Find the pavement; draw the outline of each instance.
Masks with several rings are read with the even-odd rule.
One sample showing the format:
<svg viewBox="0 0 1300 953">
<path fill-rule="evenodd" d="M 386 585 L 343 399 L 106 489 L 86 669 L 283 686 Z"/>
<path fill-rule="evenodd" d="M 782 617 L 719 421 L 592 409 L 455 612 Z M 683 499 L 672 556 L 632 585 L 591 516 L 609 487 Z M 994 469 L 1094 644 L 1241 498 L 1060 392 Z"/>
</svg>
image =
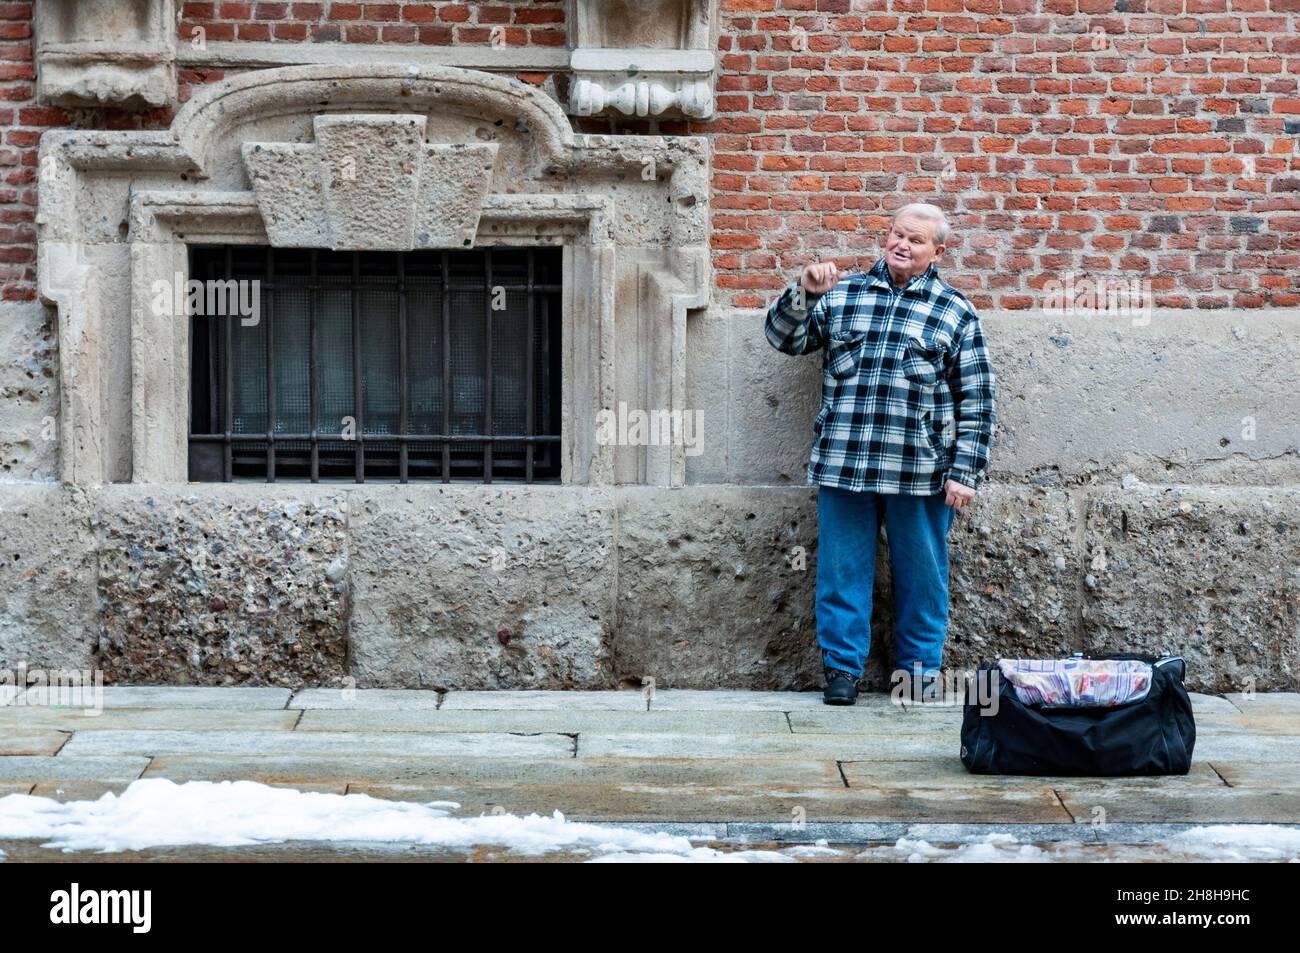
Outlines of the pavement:
<svg viewBox="0 0 1300 953">
<path fill-rule="evenodd" d="M 1006 777 L 969 775 L 958 758 L 961 705 L 947 703 L 895 704 L 888 694 L 863 694 L 855 707 L 825 707 L 819 693 L 720 691 L 452 691 L 104 686 L 98 715 L 20 695 L 0 707 L 0 794 L 34 794 L 68 802 L 122 792 L 134 779 L 251 780 L 290 788 L 400 800 L 457 802 L 456 815 L 535 813 L 678 832 L 715 844 L 845 844 L 893 846 L 902 837 L 949 845 L 1001 832 L 1026 845 L 1072 844 L 1112 859 L 1133 850 L 1166 851 L 1170 836 L 1198 824 L 1300 825 L 1300 693 L 1192 694 L 1198 735 L 1189 775 L 1149 778 Z M 420 859 L 419 853 L 366 845 L 242 849 L 272 859 L 376 859 Z M 135 859 L 176 856 L 235 859 L 238 849 L 154 850 Z M 48 859 L 33 842 L 0 841 L 7 860 Z"/>
</svg>

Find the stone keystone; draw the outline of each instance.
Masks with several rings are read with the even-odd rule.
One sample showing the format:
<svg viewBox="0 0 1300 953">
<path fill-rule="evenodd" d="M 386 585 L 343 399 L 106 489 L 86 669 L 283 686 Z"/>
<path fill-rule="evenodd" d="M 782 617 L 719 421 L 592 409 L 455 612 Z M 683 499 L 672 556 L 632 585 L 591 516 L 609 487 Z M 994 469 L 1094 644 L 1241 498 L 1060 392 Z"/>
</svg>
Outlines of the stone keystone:
<svg viewBox="0 0 1300 953">
<path fill-rule="evenodd" d="M 471 247 L 497 155 L 497 143 L 431 144 L 425 141 L 426 119 L 423 115 L 348 114 L 314 116 L 315 144 L 245 142 L 242 155 L 273 247 L 325 247 L 335 250 L 409 250 L 425 247 Z"/>
</svg>

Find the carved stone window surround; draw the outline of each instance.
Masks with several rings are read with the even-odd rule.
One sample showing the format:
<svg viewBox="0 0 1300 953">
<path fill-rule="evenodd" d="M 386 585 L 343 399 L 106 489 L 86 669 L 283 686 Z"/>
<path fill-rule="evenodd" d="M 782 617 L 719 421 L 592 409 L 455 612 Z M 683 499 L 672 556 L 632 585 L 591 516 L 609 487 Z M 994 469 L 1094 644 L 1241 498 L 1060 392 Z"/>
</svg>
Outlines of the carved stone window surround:
<svg viewBox="0 0 1300 953">
<path fill-rule="evenodd" d="M 185 481 L 188 394 L 188 320 L 153 314 L 150 289 L 158 278 L 187 277 L 186 243 L 275 244 L 241 155 L 246 144 L 283 142 L 310 146 L 315 118 L 381 115 L 427 117 L 429 144 L 495 142 L 493 184 L 479 206 L 473 244 L 556 244 L 564 246 L 562 482 L 683 484 L 685 457 L 681 446 L 615 447 L 596 443 L 595 414 L 625 401 L 635 407 L 683 410 L 686 313 L 705 304 L 708 284 L 707 219 L 708 153 L 701 139 L 575 136 L 557 105 L 534 88 L 493 75 L 460 69 L 349 65 L 282 68 L 237 77 L 200 92 L 166 132 L 51 132 L 41 140 L 38 268 L 41 297 L 58 309 L 60 342 L 60 446 L 62 479 L 69 483 Z M 129 394 L 112 386 L 129 372 Z M 129 302 L 129 322 L 113 307 Z"/>
</svg>

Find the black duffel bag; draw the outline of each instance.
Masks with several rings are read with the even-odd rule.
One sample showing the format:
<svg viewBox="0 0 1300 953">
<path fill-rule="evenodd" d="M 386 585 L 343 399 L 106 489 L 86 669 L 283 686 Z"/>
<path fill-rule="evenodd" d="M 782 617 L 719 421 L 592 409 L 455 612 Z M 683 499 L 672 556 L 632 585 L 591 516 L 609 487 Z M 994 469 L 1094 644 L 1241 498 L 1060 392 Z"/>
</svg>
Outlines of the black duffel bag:
<svg viewBox="0 0 1300 953">
<path fill-rule="evenodd" d="M 997 662 L 982 664 L 975 673 L 976 685 L 968 685 L 961 734 L 960 758 L 971 774 L 1102 776 L 1188 774 L 1195 741 L 1195 728 L 1191 701 L 1184 686 L 1185 664 L 1180 656 L 1118 655 L 1086 656 L 1091 659 L 1144 661 L 1152 666 L 1150 688 L 1141 700 L 1106 706 L 1027 704 L 1021 701 L 1010 680 L 1003 676 Z"/>
</svg>

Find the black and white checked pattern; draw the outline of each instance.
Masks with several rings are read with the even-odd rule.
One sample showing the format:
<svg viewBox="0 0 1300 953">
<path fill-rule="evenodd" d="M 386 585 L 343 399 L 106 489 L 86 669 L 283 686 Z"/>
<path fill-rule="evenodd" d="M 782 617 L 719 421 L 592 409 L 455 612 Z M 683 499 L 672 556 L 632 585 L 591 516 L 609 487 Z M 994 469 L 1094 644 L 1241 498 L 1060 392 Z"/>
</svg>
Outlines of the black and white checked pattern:
<svg viewBox="0 0 1300 953">
<path fill-rule="evenodd" d="M 986 476 L 994 423 L 995 379 L 978 315 L 970 301 L 940 278 L 933 264 L 899 290 L 893 285 L 883 256 L 868 272 L 851 274 L 822 296 L 804 292 L 803 309 L 797 307 L 801 290 L 796 278 L 768 309 L 764 333 L 774 348 L 794 356 L 824 349 L 822 407 L 813 424 L 814 437 L 807 482 L 856 491 L 928 495 L 940 492 L 948 478 L 977 489 Z"/>
</svg>

